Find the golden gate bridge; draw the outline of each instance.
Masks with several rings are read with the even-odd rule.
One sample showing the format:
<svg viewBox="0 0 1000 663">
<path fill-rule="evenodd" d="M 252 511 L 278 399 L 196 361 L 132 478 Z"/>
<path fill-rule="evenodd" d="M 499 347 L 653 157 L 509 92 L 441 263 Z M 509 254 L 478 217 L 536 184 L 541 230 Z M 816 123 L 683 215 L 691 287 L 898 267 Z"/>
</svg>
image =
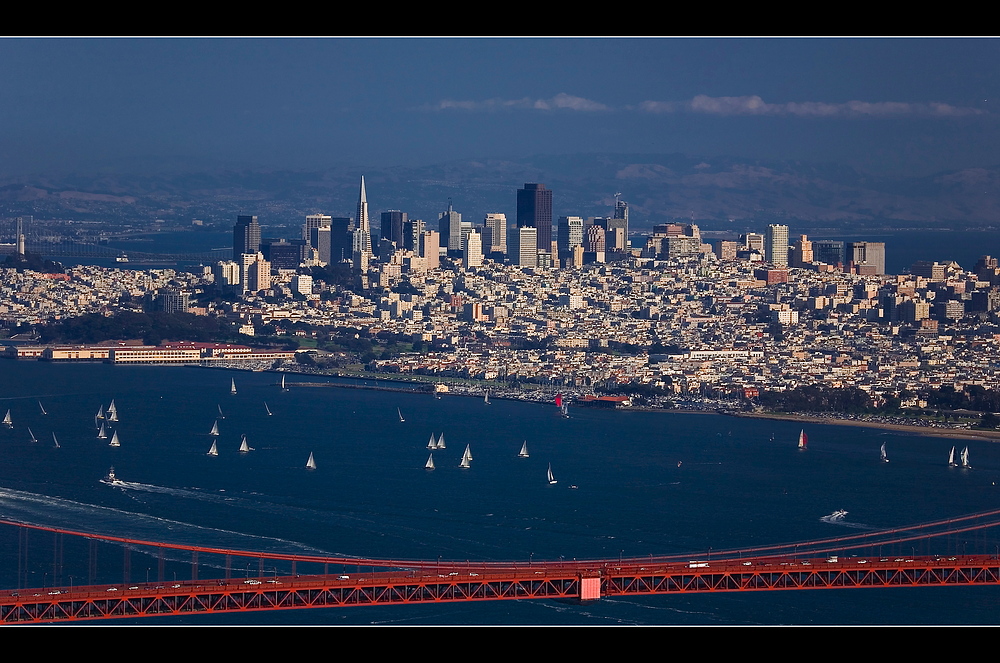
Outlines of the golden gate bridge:
<svg viewBox="0 0 1000 663">
<path fill-rule="evenodd" d="M 609 559 L 541 561 L 402 560 L 308 555 L 231 549 L 136 539 L 0 520 L 0 526 L 18 529 L 17 581 L 14 589 L 0 590 L 0 623 L 50 623 L 88 620 L 376 605 L 539 599 L 573 599 L 588 602 L 611 596 L 759 591 L 990 585 L 1000 584 L 1000 546 L 987 536 L 1000 522 L 1000 509 L 914 525 L 796 543 L 680 554 Z M 71 550 L 72 560 L 87 560 L 86 570 L 73 577 L 64 564 L 67 549 L 86 545 L 87 553 Z M 133 553 L 156 561 L 156 569 L 147 566 L 144 580 L 136 580 L 132 562 Z M 98 582 L 112 568 L 121 581 Z M 121 549 L 105 562 L 107 546 Z M 41 586 L 31 586 L 31 580 L 41 577 Z"/>
</svg>

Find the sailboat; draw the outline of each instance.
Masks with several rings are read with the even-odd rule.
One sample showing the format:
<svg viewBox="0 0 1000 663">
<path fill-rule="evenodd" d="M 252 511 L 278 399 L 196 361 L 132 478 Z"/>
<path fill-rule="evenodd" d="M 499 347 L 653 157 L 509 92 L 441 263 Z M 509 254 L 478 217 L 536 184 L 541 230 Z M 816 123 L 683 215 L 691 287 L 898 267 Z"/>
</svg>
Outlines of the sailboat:
<svg viewBox="0 0 1000 663">
<path fill-rule="evenodd" d="M 56 448 L 61 448 L 56 437 L 56 435 L 53 431 L 52 435 L 55 447 Z"/>
<path fill-rule="evenodd" d="M 958 465 L 955 461 L 955 447 L 953 446 L 950 451 L 949 458 L 948 467 L 955 467 Z"/>
<path fill-rule="evenodd" d="M 38 441 L 31 430 L 29 426 L 27 429 L 29 434 L 31 443 L 35 443 Z"/>
<path fill-rule="evenodd" d="M 472 457 L 469 444 L 467 446 L 462 457 L 460 464 L 460 468 L 471 468 L 470 462 L 471 464 Z"/>
<path fill-rule="evenodd" d="M 558 482 L 554 478 L 553 471 L 552 473 L 551 463 L 548 463 L 547 478 L 549 484 L 552 485 L 556 484 Z"/>
<path fill-rule="evenodd" d="M 239 448 L 239 453 L 247 453 L 250 451 L 255 450 L 247 444 L 247 440 L 245 435 L 243 434 L 241 444 Z"/>
<path fill-rule="evenodd" d="M 880 457 L 882 462 L 887 463 L 890 461 L 887 457 L 886 450 L 886 442 L 881 445 L 880 453 Z"/>
<path fill-rule="evenodd" d="M 107 439 L 107 436 L 105 427 L 103 421 L 100 426 L 100 429 L 97 436 L 97 439 Z"/>
<path fill-rule="evenodd" d="M 566 419 L 570 418 L 569 417 L 568 410 L 568 404 L 564 400 L 561 407 L 561 416 Z"/>
<path fill-rule="evenodd" d="M 11 415 L 10 410 L 8 409 L 2 421 L 3 424 L 12 429 L 13 427 Z"/>
<path fill-rule="evenodd" d="M 521 448 L 520 452 L 518 453 L 518 457 L 523 458 L 528 458 L 529 456 L 528 449 L 527 451 L 526 441 L 524 441 Z"/>
<path fill-rule="evenodd" d="M 117 434 L 117 432 L 115 431 L 109 444 L 109 446 L 114 447 L 120 447 L 120 443 Z"/>
<path fill-rule="evenodd" d="M 273 414 L 270 410 L 265 400 L 264 404 L 266 412 L 268 416 L 273 416 Z"/>
<path fill-rule="evenodd" d="M 105 419 L 105 415 L 103 405 L 101 405 L 97 414 L 96 417 L 97 420 L 101 420 Z"/>
<path fill-rule="evenodd" d="M 285 375 L 282 375 L 281 380 L 280 387 L 282 391 L 288 391 L 287 387 L 286 389 Z"/>
<path fill-rule="evenodd" d="M 311 451 L 306 464 L 306 468 L 312 470 L 316 469 L 316 463 L 312 452 Z"/>
<path fill-rule="evenodd" d="M 800 432 L 798 443 L 798 449 L 803 450 L 807 449 L 808 439 L 803 428 Z"/>
<path fill-rule="evenodd" d="M 431 453 L 428 458 L 425 464 L 425 469 L 431 470 L 435 469 L 435 467 L 433 459 L 433 453 Z"/>
<path fill-rule="evenodd" d="M 218 436 L 219 434 L 218 421 L 216 420 L 213 424 L 213 426 L 209 434 L 211 436 Z"/>
<path fill-rule="evenodd" d="M 217 405 L 219 414 L 218 419 L 225 419 L 225 417 L 222 410 L 221 409 L 221 404 Z"/>
<path fill-rule="evenodd" d="M 444 435 L 443 431 L 439 438 L 436 447 L 438 449 L 446 449 Z"/>
<path fill-rule="evenodd" d="M 435 437 L 433 433 L 432 433 L 426 448 L 432 450 L 436 449 L 437 447 Z"/>
<path fill-rule="evenodd" d="M 484 399 L 484 403 L 487 405 L 490 405 L 489 396 L 489 391 L 487 388 Z"/>
<path fill-rule="evenodd" d="M 400 423 L 405 422 L 405 420 L 403 417 L 399 408 L 397 408 L 397 411 L 399 418 Z"/>
<path fill-rule="evenodd" d="M 967 445 L 962 451 L 960 455 L 961 467 L 965 469 L 971 469 L 971 465 L 969 463 L 969 453 Z"/>
<path fill-rule="evenodd" d="M 38 401 L 38 404 L 40 408 L 42 416 L 47 415 L 47 413 L 45 409 L 42 405 L 40 401 Z"/>
<path fill-rule="evenodd" d="M 113 399 L 107 411 L 107 415 L 106 417 L 108 421 L 114 422 L 118 422 L 117 411 Z"/>
<path fill-rule="evenodd" d="M 217 444 L 215 440 L 214 439 L 210 449 L 207 453 L 207 455 L 212 456 L 218 456 Z"/>
<path fill-rule="evenodd" d="M 233 380 L 232 378 L 231 385 L 231 392 L 229 392 L 233 395 L 237 394 L 237 391 L 234 378 Z"/>
</svg>

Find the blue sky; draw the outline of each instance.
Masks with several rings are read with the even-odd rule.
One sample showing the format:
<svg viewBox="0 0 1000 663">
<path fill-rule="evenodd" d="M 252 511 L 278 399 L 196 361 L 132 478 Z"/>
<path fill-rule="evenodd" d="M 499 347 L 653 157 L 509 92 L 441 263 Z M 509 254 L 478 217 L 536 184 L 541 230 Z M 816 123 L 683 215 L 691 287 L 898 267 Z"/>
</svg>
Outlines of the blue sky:
<svg viewBox="0 0 1000 663">
<path fill-rule="evenodd" d="M 671 153 L 844 163 L 872 173 L 923 174 L 945 169 L 994 165 L 1000 144 L 1000 41 L 989 39 L 0 39 L 0 173 L 82 170 L 163 160 L 198 165 L 293 167 L 422 165 L 457 159 L 515 158 L 540 154 L 617 153 Z"/>
</svg>

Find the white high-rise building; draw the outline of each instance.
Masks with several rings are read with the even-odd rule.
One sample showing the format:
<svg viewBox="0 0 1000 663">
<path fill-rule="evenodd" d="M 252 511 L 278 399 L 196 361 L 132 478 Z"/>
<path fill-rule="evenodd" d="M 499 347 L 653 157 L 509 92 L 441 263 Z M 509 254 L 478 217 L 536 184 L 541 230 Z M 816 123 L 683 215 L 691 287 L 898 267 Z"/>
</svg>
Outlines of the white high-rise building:
<svg viewBox="0 0 1000 663">
<path fill-rule="evenodd" d="M 512 264 L 524 267 L 536 267 L 538 263 L 537 232 L 537 228 L 529 226 L 509 229 L 507 238 L 508 254 Z"/>
<path fill-rule="evenodd" d="M 483 245 L 482 236 L 478 231 L 473 231 L 464 236 L 463 259 L 466 268 L 482 266 L 483 261 Z"/>
<path fill-rule="evenodd" d="M 332 217 L 327 215 L 319 214 L 313 214 L 311 215 L 307 215 L 303 230 L 302 238 L 308 242 L 312 236 L 311 231 L 315 228 L 330 228 L 332 223 Z M 312 248 L 319 248 L 315 246 Z"/>
<path fill-rule="evenodd" d="M 485 253 L 490 253 L 497 252 L 506 254 L 507 250 L 507 220 L 505 214 L 499 213 L 488 213 L 484 220 L 483 243 L 483 248 Z"/>
<path fill-rule="evenodd" d="M 789 254 L 788 250 L 789 246 L 788 241 L 788 226 L 775 224 L 771 224 L 766 231 L 764 244 L 765 260 L 775 266 L 787 267 Z"/>
</svg>

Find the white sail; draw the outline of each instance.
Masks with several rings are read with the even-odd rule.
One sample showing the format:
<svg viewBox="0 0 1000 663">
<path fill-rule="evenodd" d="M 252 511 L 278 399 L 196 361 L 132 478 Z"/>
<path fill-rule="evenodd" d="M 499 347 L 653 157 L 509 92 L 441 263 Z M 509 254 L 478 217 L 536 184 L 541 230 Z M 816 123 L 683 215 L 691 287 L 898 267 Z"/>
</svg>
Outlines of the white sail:
<svg viewBox="0 0 1000 663">
<path fill-rule="evenodd" d="M 107 439 L 107 436 L 105 427 L 103 421 L 100 426 L 100 429 L 97 436 L 97 439 Z"/>
<path fill-rule="evenodd" d="M 397 408 L 397 411 L 400 423 L 405 422 L 405 420 L 402 415 L 401 412 L 400 408 Z"/>
<path fill-rule="evenodd" d="M 524 441 L 524 442 L 519 453 L 518 452 L 518 457 L 525 458 L 529 457 L 529 454 L 527 448 L 526 441 Z"/>
<path fill-rule="evenodd" d="M 433 433 L 432 433 L 426 448 L 432 450 L 436 449 L 437 447 L 435 437 Z"/>
<path fill-rule="evenodd" d="M 273 416 L 273 415 L 268 406 L 265 400 L 264 404 L 266 412 L 268 416 Z"/>
<path fill-rule="evenodd" d="M 106 417 L 108 421 L 117 422 L 118 420 L 117 414 L 117 410 L 115 406 L 114 400 L 113 399 L 107 411 L 107 415 Z"/>
<path fill-rule="evenodd" d="M 120 443 L 117 434 L 117 432 L 115 431 L 109 444 L 109 446 L 114 447 L 120 447 Z"/>
<path fill-rule="evenodd" d="M 12 420 L 10 410 L 8 409 L 2 421 L 2 423 L 12 429 Z"/>
<path fill-rule="evenodd" d="M 428 458 L 425 464 L 425 469 L 433 470 L 435 467 L 433 459 L 433 453 L 431 453 Z"/>
<path fill-rule="evenodd" d="M 554 478 L 553 471 L 552 473 L 551 463 L 549 463 L 547 473 L 547 479 L 549 484 L 556 484 L 557 482 Z"/>
<path fill-rule="evenodd" d="M 230 393 L 234 395 L 237 394 L 237 391 L 234 378 L 233 380 L 232 378 L 231 385 L 231 391 Z"/>
<path fill-rule="evenodd" d="M 464 468 L 468 468 L 471 466 L 470 464 L 473 459 L 471 454 L 470 445 L 467 446 L 464 452 L 460 463 L 460 467 Z"/>
<path fill-rule="evenodd" d="M 445 443 L 444 434 L 443 431 L 439 438 L 436 447 L 438 449 L 444 449 L 446 448 Z"/>
<path fill-rule="evenodd" d="M 971 465 L 969 463 L 969 453 L 967 445 L 961 453 L 960 457 L 961 463 L 961 468 L 971 468 Z"/>
<path fill-rule="evenodd" d="M 285 379 L 285 375 L 282 375 L 281 380 L 281 388 L 283 391 L 287 391 Z"/>
<path fill-rule="evenodd" d="M 56 448 L 61 448 L 59 443 L 56 437 L 56 435 L 53 431 L 52 435 L 55 447 Z"/>
<path fill-rule="evenodd" d="M 880 452 L 880 456 L 882 461 L 888 463 L 889 459 L 887 458 L 886 449 L 886 445 L 884 442 L 881 446 Z"/>
<path fill-rule="evenodd" d="M 218 419 L 225 419 L 225 417 L 222 410 L 221 409 L 221 405 L 217 405 L 219 414 Z"/>
<path fill-rule="evenodd" d="M 243 453 L 247 453 L 253 449 L 249 446 L 245 435 L 243 435 L 240 447 L 239 452 Z"/>
<path fill-rule="evenodd" d="M 218 436 L 219 434 L 218 421 L 216 420 L 213 424 L 213 426 L 209 434 L 209 435 L 214 436 Z"/>
<path fill-rule="evenodd" d="M 213 442 L 210 449 L 207 453 L 207 455 L 214 456 L 218 456 L 217 443 L 213 439 Z"/>
<path fill-rule="evenodd" d="M 950 451 L 948 464 L 950 467 L 954 467 L 958 465 L 955 461 L 955 447 L 953 446 Z"/>
<path fill-rule="evenodd" d="M 97 420 L 105 419 L 105 415 L 103 405 L 101 405 L 97 414 L 96 417 Z"/>
<path fill-rule="evenodd" d="M 489 397 L 489 391 L 487 388 L 484 399 L 484 403 L 488 405 L 490 404 Z"/>
<path fill-rule="evenodd" d="M 40 401 L 38 401 L 38 404 L 40 408 L 42 416 L 43 415 L 47 415 L 47 413 L 45 409 L 42 405 Z"/>
<path fill-rule="evenodd" d="M 305 467 L 312 470 L 316 469 L 316 463 L 312 452 L 311 451 Z"/>
<path fill-rule="evenodd" d="M 27 429 L 30 437 L 30 441 L 33 443 L 37 443 L 37 438 L 34 436 L 32 431 L 31 430 L 29 426 Z"/>
</svg>

